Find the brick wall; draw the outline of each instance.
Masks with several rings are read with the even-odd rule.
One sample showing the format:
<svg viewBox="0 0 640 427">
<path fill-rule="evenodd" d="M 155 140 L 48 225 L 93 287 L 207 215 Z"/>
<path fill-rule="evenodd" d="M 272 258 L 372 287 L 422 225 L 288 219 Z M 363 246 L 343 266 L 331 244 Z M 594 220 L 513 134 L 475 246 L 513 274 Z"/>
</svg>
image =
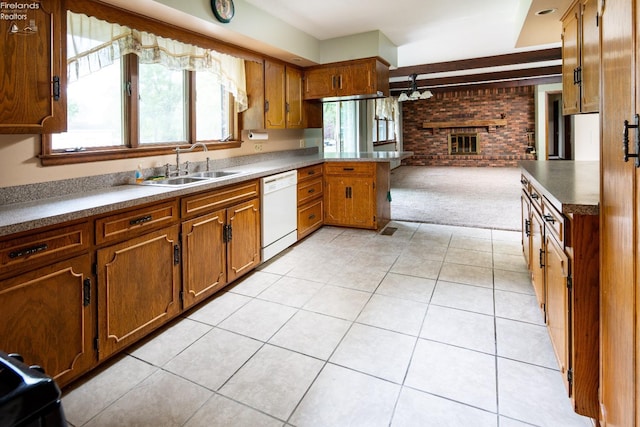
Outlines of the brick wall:
<svg viewBox="0 0 640 427">
<path fill-rule="evenodd" d="M 527 130 L 535 128 L 534 86 L 524 87 L 476 90 L 436 93 L 431 99 L 402 102 L 404 151 L 414 151 L 414 156 L 402 162 L 407 165 L 453 166 L 517 166 L 518 161 L 535 159 L 533 155 L 527 153 Z M 480 148 L 480 155 L 449 155 L 448 134 L 453 133 L 478 133 Z M 506 126 L 489 128 L 423 129 L 423 122 L 430 122 L 501 119 L 507 120 Z"/>
</svg>

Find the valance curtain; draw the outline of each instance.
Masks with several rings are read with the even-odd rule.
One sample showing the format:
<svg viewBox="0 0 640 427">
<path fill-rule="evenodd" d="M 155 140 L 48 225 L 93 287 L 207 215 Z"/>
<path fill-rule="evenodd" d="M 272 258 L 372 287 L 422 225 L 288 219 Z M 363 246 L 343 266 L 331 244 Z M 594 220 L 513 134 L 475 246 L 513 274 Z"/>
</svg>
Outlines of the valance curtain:
<svg viewBox="0 0 640 427">
<path fill-rule="evenodd" d="M 67 48 L 68 77 L 71 82 L 109 65 L 126 54 L 136 54 L 141 64 L 161 64 L 172 70 L 203 71 L 212 73 L 218 78 L 221 85 L 234 96 L 239 111 L 244 111 L 248 105 L 244 64 L 243 60 L 226 54 L 165 38 L 149 33 L 110 23 L 87 15 L 67 12 L 68 35 Z"/>
<path fill-rule="evenodd" d="M 398 110 L 398 103 L 397 98 L 391 97 L 385 98 L 379 98 L 375 99 L 376 106 L 375 115 L 377 119 L 395 120 L 396 111 Z"/>
</svg>

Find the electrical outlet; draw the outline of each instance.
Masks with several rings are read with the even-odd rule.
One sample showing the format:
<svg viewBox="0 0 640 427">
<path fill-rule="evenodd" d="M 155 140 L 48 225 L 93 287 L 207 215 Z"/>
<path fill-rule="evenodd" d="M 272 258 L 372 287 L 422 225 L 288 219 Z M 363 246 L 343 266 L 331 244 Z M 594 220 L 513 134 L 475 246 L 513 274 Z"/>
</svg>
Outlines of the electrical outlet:
<svg viewBox="0 0 640 427">
<path fill-rule="evenodd" d="M 305 141 L 304 139 L 300 139 L 299 142 L 299 144 L 300 148 L 304 148 L 305 146 Z"/>
<path fill-rule="evenodd" d="M 254 144 L 254 151 L 257 152 L 262 152 L 262 144 Z"/>
</svg>

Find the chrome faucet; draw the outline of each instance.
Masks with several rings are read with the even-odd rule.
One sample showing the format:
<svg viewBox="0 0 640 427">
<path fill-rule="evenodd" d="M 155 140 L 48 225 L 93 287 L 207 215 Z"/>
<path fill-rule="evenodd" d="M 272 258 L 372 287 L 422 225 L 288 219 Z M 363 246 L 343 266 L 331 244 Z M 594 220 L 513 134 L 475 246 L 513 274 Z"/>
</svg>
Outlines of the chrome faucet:
<svg viewBox="0 0 640 427">
<path fill-rule="evenodd" d="M 195 147 L 200 146 L 202 147 L 204 152 L 208 151 L 207 147 L 204 143 L 200 142 L 199 142 L 192 144 L 189 148 L 185 149 L 180 149 L 182 148 L 178 147 L 175 149 L 176 153 L 176 169 L 175 171 L 178 176 L 181 175 L 182 172 L 180 160 L 180 153 L 183 152 L 189 152 L 194 151 Z M 185 173 L 188 174 L 188 163 L 186 167 Z"/>
</svg>

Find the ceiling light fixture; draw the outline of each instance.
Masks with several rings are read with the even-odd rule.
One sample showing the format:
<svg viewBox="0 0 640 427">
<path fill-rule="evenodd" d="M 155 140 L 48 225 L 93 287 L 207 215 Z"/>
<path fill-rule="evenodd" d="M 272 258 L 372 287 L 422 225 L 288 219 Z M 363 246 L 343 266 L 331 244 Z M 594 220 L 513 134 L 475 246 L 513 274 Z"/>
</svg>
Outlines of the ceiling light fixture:
<svg viewBox="0 0 640 427">
<path fill-rule="evenodd" d="M 409 88 L 401 93 L 398 99 L 399 102 L 410 101 L 420 99 L 427 99 L 432 97 L 433 95 L 431 91 L 427 90 L 421 93 L 418 91 L 416 80 L 418 74 L 411 74 L 409 77 Z"/>
<path fill-rule="evenodd" d="M 558 10 L 555 8 L 549 8 L 551 9 L 546 9 L 540 10 L 535 13 L 536 16 L 541 16 L 551 14 L 556 12 Z"/>
</svg>

